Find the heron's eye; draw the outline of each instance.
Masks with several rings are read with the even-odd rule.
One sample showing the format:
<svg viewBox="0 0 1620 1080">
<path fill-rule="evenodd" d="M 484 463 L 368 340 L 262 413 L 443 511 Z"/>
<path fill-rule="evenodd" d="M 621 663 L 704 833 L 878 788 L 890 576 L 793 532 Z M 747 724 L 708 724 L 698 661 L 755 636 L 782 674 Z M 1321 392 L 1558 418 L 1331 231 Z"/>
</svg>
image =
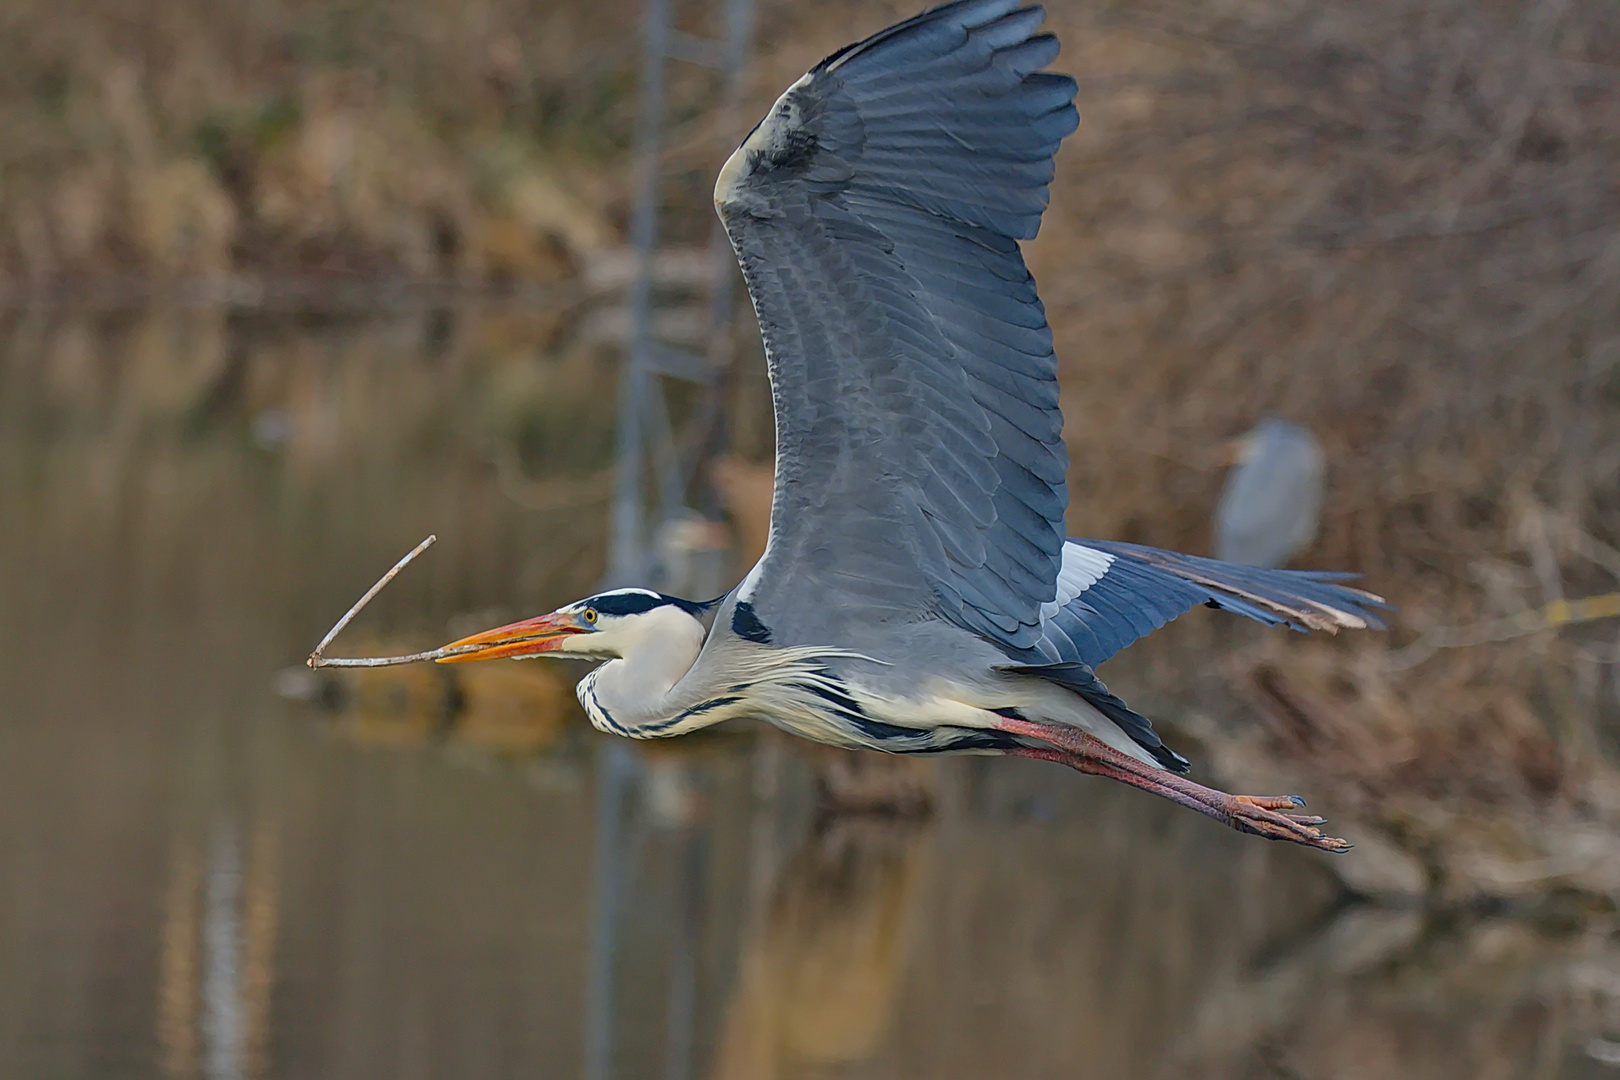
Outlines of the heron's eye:
<svg viewBox="0 0 1620 1080">
<path fill-rule="evenodd" d="M 582 617 L 587 624 L 595 624 L 598 617 L 597 612 L 593 609 L 588 608 L 584 610 Z"/>
</svg>

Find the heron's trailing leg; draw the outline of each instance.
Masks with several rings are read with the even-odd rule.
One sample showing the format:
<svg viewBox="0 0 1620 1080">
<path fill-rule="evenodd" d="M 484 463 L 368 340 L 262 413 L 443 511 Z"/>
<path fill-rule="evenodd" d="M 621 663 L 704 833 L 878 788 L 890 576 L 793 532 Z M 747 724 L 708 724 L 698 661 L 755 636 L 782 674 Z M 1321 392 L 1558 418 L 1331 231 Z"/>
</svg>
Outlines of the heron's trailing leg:
<svg viewBox="0 0 1620 1080">
<path fill-rule="evenodd" d="M 1006 733 L 1037 739 L 1052 745 L 1048 747 L 1022 747 L 1006 751 L 1013 755 L 1058 762 L 1085 773 L 1104 776 L 1150 792 L 1219 820 L 1240 831 L 1332 851 L 1346 851 L 1351 845 L 1344 840 L 1324 835 L 1317 827 L 1326 821 L 1322 817 L 1294 813 L 1306 804 L 1297 796 L 1251 796 L 1233 795 L 1198 784 L 1145 763 L 1104 744 L 1101 740 L 1075 728 L 1003 716 L 996 728 Z"/>
</svg>

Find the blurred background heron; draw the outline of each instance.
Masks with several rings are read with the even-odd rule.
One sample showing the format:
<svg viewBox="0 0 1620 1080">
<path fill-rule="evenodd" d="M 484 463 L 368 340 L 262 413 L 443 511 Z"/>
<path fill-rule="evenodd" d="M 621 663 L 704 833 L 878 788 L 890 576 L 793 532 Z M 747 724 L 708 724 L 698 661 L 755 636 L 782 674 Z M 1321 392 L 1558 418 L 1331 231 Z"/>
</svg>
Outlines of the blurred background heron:
<svg viewBox="0 0 1620 1080">
<path fill-rule="evenodd" d="M 1325 471 L 1324 457 L 1318 441 L 1304 428 L 1270 416 L 1230 445 L 1233 463 L 1221 493 L 1215 516 L 1215 558 L 1260 567 L 1282 567 L 1317 538 Z"/>
</svg>

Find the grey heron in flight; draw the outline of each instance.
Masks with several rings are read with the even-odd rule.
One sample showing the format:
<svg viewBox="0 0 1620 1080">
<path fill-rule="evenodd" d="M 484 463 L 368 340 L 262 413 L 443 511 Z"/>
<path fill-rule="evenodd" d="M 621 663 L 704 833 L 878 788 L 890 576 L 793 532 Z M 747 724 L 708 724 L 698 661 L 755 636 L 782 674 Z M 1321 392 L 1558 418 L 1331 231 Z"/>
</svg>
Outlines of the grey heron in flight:
<svg viewBox="0 0 1620 1080">
<path fill-rule="evenodd" d="M 452 647 L 485 646 L 449 660 L 569 655 L 604 662 L 578 682 L 578 695 L 597 729 L 638 739 L 680 735 L 736 717 L 756 717 L 823 744 L 908 754 L 989 753 L 1049 760 L 1153 792 L 1247 832 L 1339 851 L 1296 796 L 1238 797 L 1186 780 L 1187 761 L 1164 744 L 1147 719 L 1105 688 L 1094 668 L 1136 639 L 1201 603 L 1297 630 L 1375 626 L 1379 598 L 1338 583 L 1349 575 L 1258 569 L 1119 542 L 1065 538 L 1066 465 L 1053 339 L 1019 244 L 1037 234 L 1060 141 L 1077 127 L 1074 79 L 1042 70 L 1059 52 L 1055 37 L 1038 32 L 1044 12 L 1014 0 L 964 0 L 932 9 L 834 53 L 787 89 L 720 170 L 713 198 L 743 270 L 767 351 L 777 436 L 770 537 L 763 557 L 729 594 L 701 604 L 636 588 L 607 591 L 544 615 L 466 638 Z"/>
</svg>

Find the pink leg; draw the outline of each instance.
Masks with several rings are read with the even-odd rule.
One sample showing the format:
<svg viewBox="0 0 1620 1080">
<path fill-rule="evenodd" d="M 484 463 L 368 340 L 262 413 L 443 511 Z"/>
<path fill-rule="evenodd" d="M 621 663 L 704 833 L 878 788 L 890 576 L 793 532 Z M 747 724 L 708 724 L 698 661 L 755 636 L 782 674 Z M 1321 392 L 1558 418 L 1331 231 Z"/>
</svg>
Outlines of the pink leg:
<svg viewBox="0 0 1620 1080">
<path fill-rule="evenodd" d="M 1107 777 L 1155 794 L 1219 820 L 1240 831 L 1337 852 L 1347 850 L 1352 845 L 1341 839 L 1327 836 L 1315 827 L 1324 823 L 1324 818 L 1288 812 L 1305 808 L 1304 800 L 1296 796 L 1235 796 L 1193 782 L 1124 754 L 1081 730 L 1067 726 L 1003 717 L 996 729 L 1007 733 L 1040 740 L 1051 747 L 1023 747 L 1008 751 L 1012 755 L 1057 762 L 1082 772 Z"/>
</svg>

